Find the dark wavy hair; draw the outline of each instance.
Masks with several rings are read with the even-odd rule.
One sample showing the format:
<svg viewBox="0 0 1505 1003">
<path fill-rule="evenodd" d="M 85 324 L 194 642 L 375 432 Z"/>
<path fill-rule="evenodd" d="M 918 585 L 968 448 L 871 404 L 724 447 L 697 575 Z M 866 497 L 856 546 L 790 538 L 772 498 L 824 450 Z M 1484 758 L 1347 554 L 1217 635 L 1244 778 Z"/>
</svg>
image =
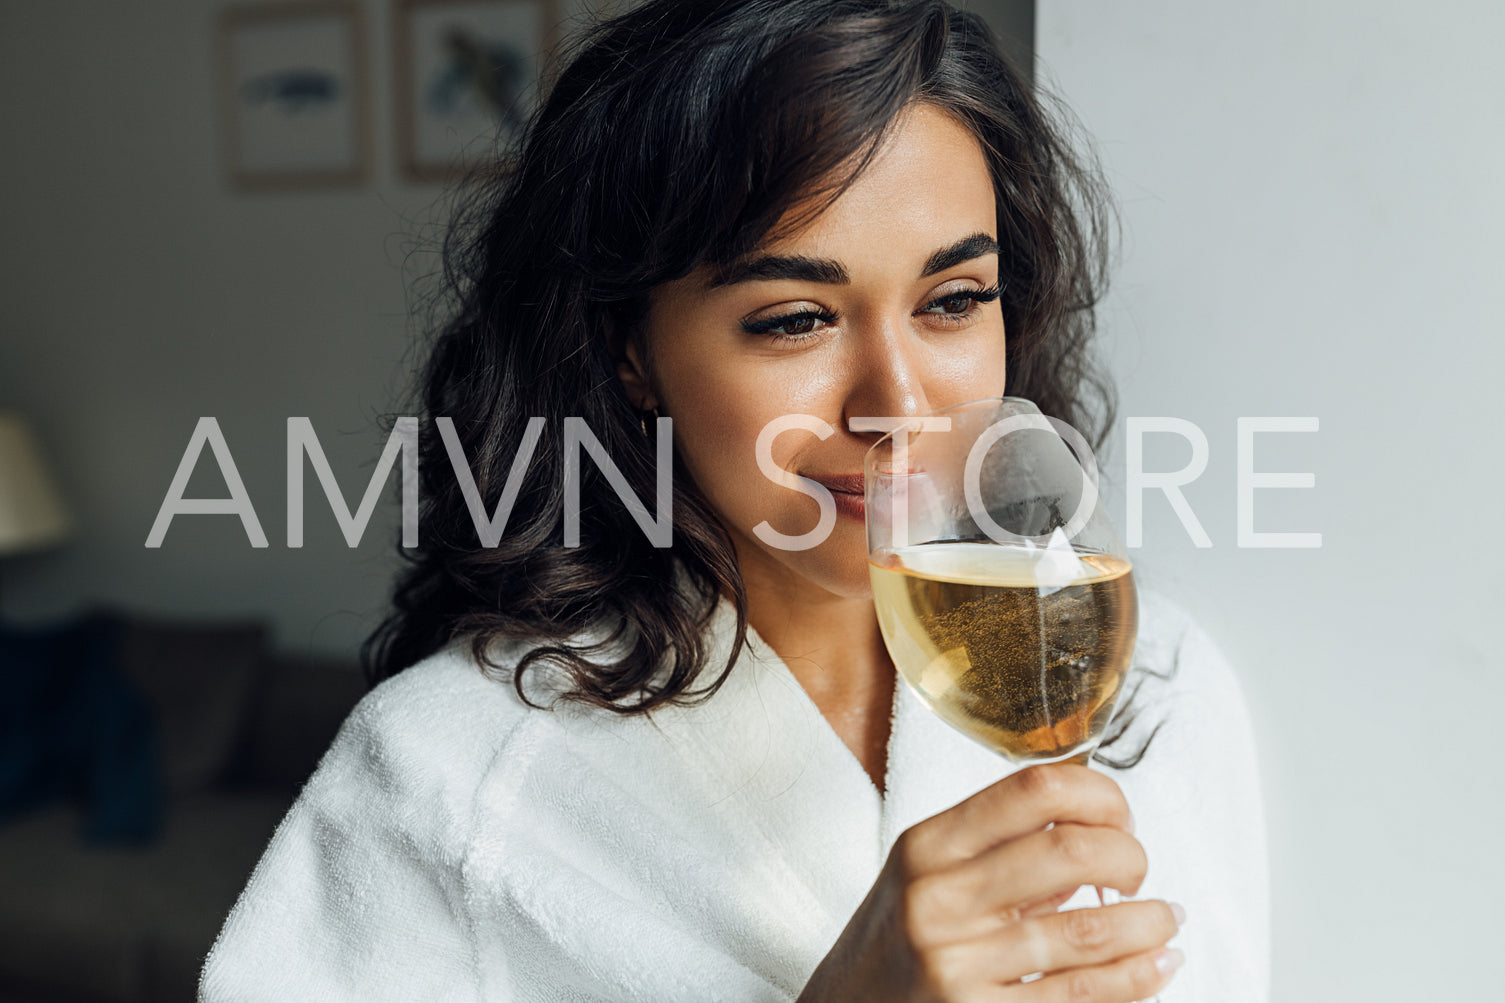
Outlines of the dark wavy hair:
<svg viewBox="0 0 1505 1003">
<path fill-rule="evenodd" d="M 1113 389 L 1092 364 L 1089 345 L 1107 268 L 1111 207 L 1095 162 L 1077 151 L 1068 113 L 1038 92 L 1001 51 L 1000 41 L 979 17 L 938 0 L 653 0 L 581 30 L 507 167 L 467 178 L 443 246 L 444 313 L 422 377 L 422 412 L 450 418 L 487 513 L 497 505 L 530 417 L 547 420 L 498 547 L 483 547 L 443 441 L 426 431 L 421 444 L 421 547 L 406 551 L 390 614 L 361 648 L 371 686 L 464 635 L 484 667 L 493 640 L 525 637 L 535 642 L 511 676 L 525 701 L 524 677 L 534 665 L 552 665 L 563 682 L 554 695 L 627 714 L 706 698 L 731 672 L 746 639 L 747 599 L 730 538 L 686 472 L 674 471 L 672 549 L 653 548 L 594 464 L 581 464 L 580 547 L 562 546 L 564 417 L 583 417 L 640 498 L 655 497 L 655 448 L 616 375 L 617 338 L 637 336 L 653 289 L 704 265 L 721 266 L 801 227 L 842 194 L 864 168 L 903 109 L 922 101 L 947 112 L 976 135 L 996 189 L 1009 393 L 1029 398 L 1101 446 L 1114 415 Z M 737 631 L 731 661 L 707 675 L 706 621 L 722 595 L 735 604 Z M 598 644 L 565 643 L 604 622 L 609 630 Z"/>
</svg>

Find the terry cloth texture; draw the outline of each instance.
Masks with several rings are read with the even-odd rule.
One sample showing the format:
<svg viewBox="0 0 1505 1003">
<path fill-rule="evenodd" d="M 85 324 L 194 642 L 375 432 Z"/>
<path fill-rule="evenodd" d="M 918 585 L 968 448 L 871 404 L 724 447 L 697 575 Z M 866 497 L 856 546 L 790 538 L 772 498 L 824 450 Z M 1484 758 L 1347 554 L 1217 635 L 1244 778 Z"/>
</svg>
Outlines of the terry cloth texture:
<svg viewBox="0 0 1505 1003">
<path fill-rule="evenodd" d="M 199 987 L 203 1003 L 593 1001 L 789 1003 L 866 895 L 898 833 L 1014 771 L 1015 767 L 941 723 L 905 686 L 898 686 L 883 796 L 770 647 L 754 635 L 724 688 L 703 705 L 625 717 L 569 705 L 550 711 L 526 707 L 508 682 L 486 678 L 463 646 L 451 646 L 377 686 L 357 706 L 273 838 L 206 961 Z M 1146 682 L 1144 724 L 1164 723 L 1140 764 L 1114 775 L 1128 797 L 1151 867 L 1139 897 L 1181 901 L 1190 919 L 1177 940 L 1188 958 L 1161 1003 L 1264 1003 L 1268 984 L 1268 903 L 1263 819 L 1252 732 L 1236 677 L 1211 640 L 1172 603 L 1144 593 L 1136 664 Z M 712 620 L 713 666 L 725 663 L 735 623 L 725 601 Z M 1066 908 L 1096 904 L 1087 887 Z M 514 664 L 526 644 L 499 653 Z"/>
</svg>

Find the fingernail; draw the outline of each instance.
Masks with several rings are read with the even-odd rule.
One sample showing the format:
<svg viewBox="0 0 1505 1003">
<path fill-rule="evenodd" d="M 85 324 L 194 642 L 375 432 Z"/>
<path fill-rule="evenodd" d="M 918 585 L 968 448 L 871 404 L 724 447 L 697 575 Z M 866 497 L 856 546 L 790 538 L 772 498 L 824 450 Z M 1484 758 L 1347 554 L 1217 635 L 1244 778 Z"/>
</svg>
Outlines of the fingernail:
<svg viewBox="0 0 1505 1003">
<path fill-rule="evenodd" d="M 1184 954 L 1180 949 L 1170 948 L 1161 951 L 1155 958 L 1154 965 L 1161 976 L 1168 976 L 1179 968 L 1184 961 Z"/>
<path fill-rule="evenodd" d="M 1186 913 L 1184 907 L 1180 904 L 1172 901 L 1169 906 L 1178 927 L 1183 926 L 1186 920 Z"/>
</svg>

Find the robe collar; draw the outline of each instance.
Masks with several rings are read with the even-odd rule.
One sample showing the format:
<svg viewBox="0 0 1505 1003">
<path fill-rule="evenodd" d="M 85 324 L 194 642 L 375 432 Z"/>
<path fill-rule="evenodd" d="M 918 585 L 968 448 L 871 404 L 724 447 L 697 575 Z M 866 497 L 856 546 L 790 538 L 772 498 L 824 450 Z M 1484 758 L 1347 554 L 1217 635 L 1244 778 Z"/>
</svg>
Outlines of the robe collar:
<svg viewBox="0 0 1505 1003">
<path fill-rule="evenodd" d="M 773 855 L 785 859 L 814 899 L 847 916 L 866 893 L 898 835 L 908 827 L 947 808 L 1016 769 L 1011 763 L 955 731 L 930 712 L 906 683 L 895 685 L 884 792 L 880 794 L 854 754 L 848 749 L 778 655 L 749 624 L 747 644 L 723 686 L 700 706 L 665 708 L 651 715 L 660 731 L 700 774 L 724 809 L 746 818 Z M 737 619 L 731 602 L 722 598 L 711 616 L 708 673 L 725 665 L 733 644 Z"/>
</svg>

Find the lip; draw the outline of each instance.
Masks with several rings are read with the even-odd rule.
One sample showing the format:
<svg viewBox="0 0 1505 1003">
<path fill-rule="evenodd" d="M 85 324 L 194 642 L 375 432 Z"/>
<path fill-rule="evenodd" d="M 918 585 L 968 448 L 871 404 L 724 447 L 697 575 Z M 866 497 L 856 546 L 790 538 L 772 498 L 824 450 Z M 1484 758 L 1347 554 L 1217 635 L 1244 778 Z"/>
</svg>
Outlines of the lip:
<svg viewBox="0 0 1505 1003">
<path fill-rule="evenodd" d="M 864 475 L 859 474 L 840 474 L 815 477 L 811 478 L 834 492 L 851 494 L 862 496 L 865 492 L 865 484 Z"/>
<path fill-rule="evenodd" d="M 865 523 L 865 498 L 863 494 L 832 490 L 832 496 L 838 515 L 848 518 L 856 522 Z"/>
<path fill-rule="evenodd" d="M 855 474 L 837 474 L 817 476 L 810 478 L 830 490 L 838 515 L 859 522 L 865 522 L 865 479 L 861 473 Z"/>
</svg>

